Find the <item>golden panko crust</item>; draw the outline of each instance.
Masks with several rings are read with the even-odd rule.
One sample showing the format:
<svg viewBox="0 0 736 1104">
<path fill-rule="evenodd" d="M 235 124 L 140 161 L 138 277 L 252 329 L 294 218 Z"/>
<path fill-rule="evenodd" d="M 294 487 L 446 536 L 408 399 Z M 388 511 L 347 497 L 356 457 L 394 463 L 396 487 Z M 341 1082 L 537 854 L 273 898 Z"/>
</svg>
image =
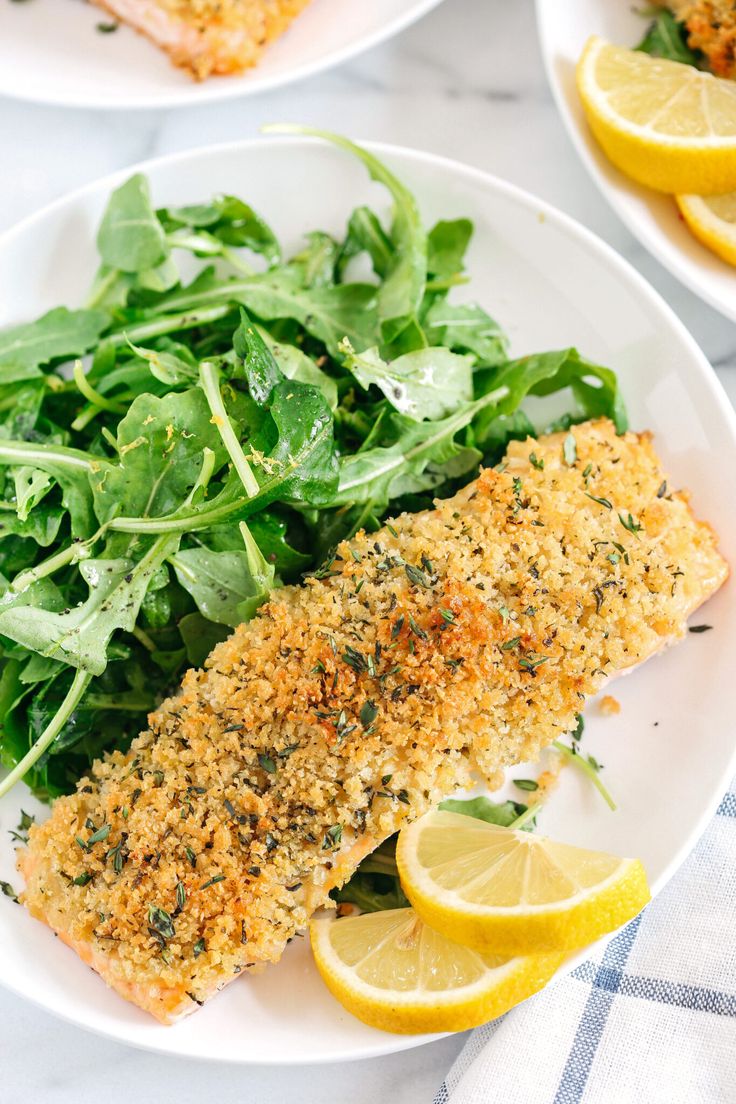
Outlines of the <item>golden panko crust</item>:
<svg viewBox="0 0 736 1104">
<path fill-rule="evenodd" d="M 195 79 L 202 80 L 210 76 L 239 73 L 257 64 L 266 46 L 281 35 L 310 0 L 91 0 L 119 20 L 130 25 L 166 51 L 174 64 L 188 70 Z"/>
<path fill-rule="evenodd" d="M 96 763 L 75 794 L 55 801 L 49 821 L 34 828 L 19 863 L 27 881 L 25 904 L 81 953 L 115 989 L 165 1022 L 184 1014 L 253 964 L 277 961 L 292 936 L 377 843 L 478 775 L 492 782 L 505 765 L 536 757 L 541 748 L 573 727 L 584 700 L 611 676 L 642 661 L 684 633 L 686 617 L 722 583 L 728 573 L 709 527 L 694 520 L 685 495 L 669 489 L 648 435 L 617 435 L 608 421 L 574 427 L 575 450 L 559 434 L 511 444 L 505 462 L 429 512 L 401 516 L 378 532 L 343 544 L 321 577 L 277 592 L 256 618 L 214 649 L 204 670 L 189 670 L 179 693 L 162 704 L 126 755 L 116 753 Z"/>
<path fill-rule="evenodd" d="M 671 0 L 665 0 L 665 6 L 671 10 L 678 21 L 684 23 L 688 33 L 688 43 L 691 48 L 702 52 L 711 71 L 718 76 L 736 79 L 736 3 L 732 0 Z"/>
</svg>

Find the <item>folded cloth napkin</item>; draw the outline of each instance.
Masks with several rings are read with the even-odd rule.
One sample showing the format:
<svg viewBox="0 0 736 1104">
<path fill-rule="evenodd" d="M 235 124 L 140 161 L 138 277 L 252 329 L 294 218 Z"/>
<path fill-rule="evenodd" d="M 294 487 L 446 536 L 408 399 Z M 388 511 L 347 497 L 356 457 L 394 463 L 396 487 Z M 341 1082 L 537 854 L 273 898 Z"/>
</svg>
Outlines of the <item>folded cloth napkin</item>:
<svg viewBox="0 0 736 1104">
<path fill-rule="evenodd" d="M 702 839 L 672 880 L 641 915 L 566 977 L 505 1016 L 473 1032 L 436 1096 L 435 1104 L 671 1104 L 726 1104 L 736 1102 L 736 779 Z"/>
</svg>

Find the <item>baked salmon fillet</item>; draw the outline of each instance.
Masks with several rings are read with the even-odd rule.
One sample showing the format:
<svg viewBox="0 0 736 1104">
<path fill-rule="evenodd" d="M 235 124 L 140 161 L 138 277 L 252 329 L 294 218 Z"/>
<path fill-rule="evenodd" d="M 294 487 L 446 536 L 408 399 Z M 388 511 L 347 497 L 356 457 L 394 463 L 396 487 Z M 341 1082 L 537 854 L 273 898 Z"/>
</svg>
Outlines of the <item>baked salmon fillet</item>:
<svg viewBox="0 0 736 1104">
<path fill-rule="evenodd" d="M 670 490 L 648 434 L 618 436 L 608 420 L 574 427 L 575 449 L 562 433 L 511 444 L 504 462 L 428 512 L 400 516 L 380 531 L 342 544 L 321 577 L 277 591 L 256 617 L 213 650 L 204 670 L 189 670 L 179 693 L 162 704 L 126 754 L 116 752 L 97 762 L 73 795 L 57 799 L 47 822 L 34 827 L 18 863 L 26 881 L 24 903 L 123 996 L 167 1024 L 192 1011 L 236 976 L 280 957 L 288 941 L 373 847 L 478 775 L 494 787 L 504 766 L 536 757 L 544 746 L 574 727 L 587 695 L 684 634 L 687 616 L 721 585 L 728 574 L 711 529 L 693 518 L 686 494 Z"/>
<path fill-rule="evenodd" d="M 167 52 L 174 64 L 188 70 L 196 80 L 201 80 L 210 76 L 238 73 L 256 64 L 267 44 L 280 35 L 307 4 L 309 0 L 91 0 L 99 7 L 146 36 Z"/>
</svg>

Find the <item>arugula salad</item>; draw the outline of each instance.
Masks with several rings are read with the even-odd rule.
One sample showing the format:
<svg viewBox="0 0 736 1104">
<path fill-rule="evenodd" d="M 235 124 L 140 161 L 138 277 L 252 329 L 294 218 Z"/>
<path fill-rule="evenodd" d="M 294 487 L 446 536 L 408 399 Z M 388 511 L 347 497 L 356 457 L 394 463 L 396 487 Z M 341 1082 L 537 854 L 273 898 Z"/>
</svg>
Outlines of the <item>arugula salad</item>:
<svg viewBox="0 0 736 1104">
<path fill-rule="evenodd" d="M 146 178 L 137 173 L 112 193 L 98 230 L 99 266 L 82 309 L 59 306 L 38 319 L 0 332 L 0 759 L 9 772 L 0 785 L 0 795 L 22 777 L 42 800 L 70 790 L 102 751 L 125 746 L 146 724 L 146 714 L 239 623 L 251 617 L 273 588 L 330 569 L 331 550 L 360 528 L 375 530 L 387 514 L 421 509 L 473 478 L 480 464 L 497 464 L 508 440 L 553 427 L 533 425 L 521 405 L 527 397 L 566 391 L 569 411 L 554 427 L 606 414 L 622 432 L 627 422 L 615 375 L 570 348 L 511 358 L 501 326 L 471 296 L 463 261 L 474 229 L 468 219 L 449 219 L 425 228 L 413 196 L 373 154 L 336 135 L 304 128 L 291 129 L 328 140 L 358 159 L 391 196 L 391 214 L 357 206 L 340 237 L 314 228 L 295 254 L 285 255 L 274 231 L 244 200 L 225 193 L 182 208 L 154 208 Z"/>
</svg>

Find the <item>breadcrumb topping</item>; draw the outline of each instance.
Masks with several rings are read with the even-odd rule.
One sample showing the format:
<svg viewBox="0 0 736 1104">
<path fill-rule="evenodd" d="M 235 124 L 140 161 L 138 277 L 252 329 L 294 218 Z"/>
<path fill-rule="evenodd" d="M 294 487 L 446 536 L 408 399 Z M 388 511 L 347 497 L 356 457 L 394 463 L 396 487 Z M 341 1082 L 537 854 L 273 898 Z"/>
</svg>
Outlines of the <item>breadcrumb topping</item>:
<svg viewBox="0 0 736 1104">
<path fill-rule="evenodd" d="M 266 46 L 283 32 L 307 4 L 309 0 L 91 0 L 97 5 L 118 19 L 129 24 L 168 52 L 174 64 L 188 70 L 195 79 L 202 80 L 210 76 L 238 73 L 257 64 Z"/>
<path fill-rule="evenodd" d="M 574 427 L 575 450 L 562 434 L 510 444 L 505 462 L 429 512 L 401 516 L 378 532 L 342 544 L 319 578 L 275 592 L 271 601 L 212 652 L 204 670 L 189 670 L 179 693 L 162 704 L 126 755 L 117 752 L 96 763 L 73 795 L 56 800 L 49 821 L 33 828 L 20 864 L 27 882 L 25 905 L 69 942 L 118 991 L 165 1022 L 192 1010 L 239 973 L 279 958 L 287 942 L 377 843 L 479 775 L 493 787 L 503 766 L 535 758 L 544 746 L 574 727 L 586 696 L 594 694 L 609 677 L 640 662 L 683 634 L 687 615 L 722 583 L 727 573 L 709 526 L 694 521 L 685 494 L 670 492 L 648 435 L 618 435 L 608 421 Z"/>
</svg>

